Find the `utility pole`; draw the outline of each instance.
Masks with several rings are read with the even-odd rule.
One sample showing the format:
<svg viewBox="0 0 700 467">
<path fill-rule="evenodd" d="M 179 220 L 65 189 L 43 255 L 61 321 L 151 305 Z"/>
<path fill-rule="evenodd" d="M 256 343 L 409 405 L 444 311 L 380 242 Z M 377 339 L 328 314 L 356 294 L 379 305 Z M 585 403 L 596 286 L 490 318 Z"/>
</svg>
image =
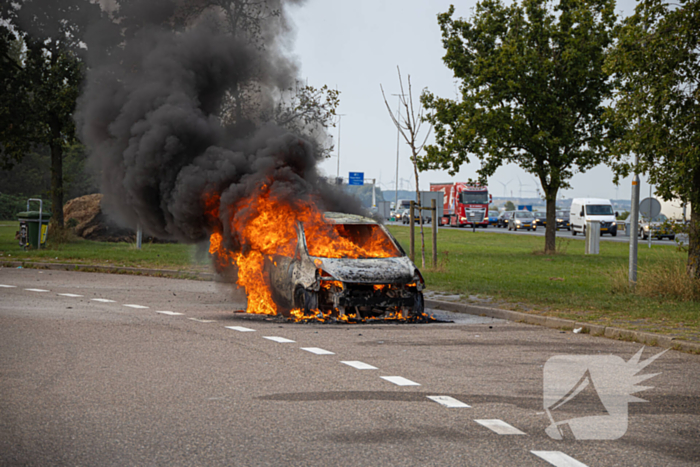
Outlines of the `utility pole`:
<svg viewBox="0 0 700 467">
<path fill-rule="evenodd" d="M 638 225 L 640 197 L 640 180 L 638 172 L 638 155 L 635 155 L 635 175 L 632 183 L 630 225 L 630 229 L 629 233 L 630 239 L 629 268 L 629 288 L 634 289 L 637 279 L 638 238 Z"/>
<path fill-rule="evenodd" d="M 340 138 L 341 122 L 342 116 L 344 116 L 347 114 L 337 114 L 338 118 L 338 138 L 337 159 L 337 174 L 336 179 L 340 178 L 339 177 L 340 169 Z"/>
</svg>

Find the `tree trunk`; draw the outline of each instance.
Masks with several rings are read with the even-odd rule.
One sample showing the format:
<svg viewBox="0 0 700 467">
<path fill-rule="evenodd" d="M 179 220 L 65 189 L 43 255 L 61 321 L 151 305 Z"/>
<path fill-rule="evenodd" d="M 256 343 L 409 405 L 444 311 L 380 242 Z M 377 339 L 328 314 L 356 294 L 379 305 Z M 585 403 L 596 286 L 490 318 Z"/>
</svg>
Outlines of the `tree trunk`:
<svg viewBox="0 0 700 467">
<path fill-rule="evenodd" d="M 417 166 L 417 156 L 414 149 L 412 160 L 414 168 L 414 174 L 416 182 L 416 192 L 418 211 L 420 229 L 421 241 L 421 267 L 424 268 L 425 266 L 425 241 L 423 225 L 421 200 L 420 195 L 419 182 L 419 178 Z M 413 150 L 413 144 L 412 147 Z"/>
<path fill-rule="evenodd" d="M 689 228 L 689 244 L 687 266 L 687 272 L 690 277 L 696 279 L 700 279 L 700 206 L 696 203 L 692 203 Z"/>
<path fill-rule="evenodd" d="M 545 241 L 545 254 L 552 254 L 556 253 L 556 200 L 558 189 L 550 187 L 542 186 L 545 192 L 546 206 L 546 218 Z"/>
<path fill-rule="evenodd" d="M 51 223 L 62 227 L 64 226 L 63 203 L 63 185 L 62 170 L 63 148 L 60 122 L 56 121 L 51 124 L 52 137 L 50 146 L 51 156 L 51 186 L 52 214 Z"/>
</svg>

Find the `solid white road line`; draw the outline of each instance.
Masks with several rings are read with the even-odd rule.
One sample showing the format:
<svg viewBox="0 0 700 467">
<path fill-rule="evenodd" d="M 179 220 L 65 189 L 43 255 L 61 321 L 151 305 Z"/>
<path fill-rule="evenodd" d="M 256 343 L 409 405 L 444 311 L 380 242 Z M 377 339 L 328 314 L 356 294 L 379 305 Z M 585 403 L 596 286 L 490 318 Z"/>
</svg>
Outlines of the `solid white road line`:
<svg viewBox="0 0 700 467">
<path fill-rule="evenodd" d="M 202 323 L 209 323 L 216 322 L 213 320 L 207 320 L 195 318 L 187 318 L 190 320 Z"/>
<path fill-rule="evenodd" d="M 426 397 L 446 407 L 451 408 L 470 408 L 470 406 L 452 397 L 448 396 L 428 396 Z"/>
<path fill-rule="evenodd" d="M 148 306 L 144 306 L 135 304 L 125 304 L 122 306 L 138 309 L 146 309 L 150 308 Z"/>
<path fill-rule="evenodd" d="M 360 361 L 341 361 L 341 363 L 345 364 L 357 369 L 362 370 L 377 370 L 377 368 L 371 365 L 364 363 Z"/>
<path fill-rule="evenodd" d="M 116 302 L 114 300 L 98 298 L 93 298 L 92 301 L 95 301 L 103 303 L 112 303 Z"/>
<path fill-rule="evenodd" d="M 248 328 L 240 326 L 226 326 L 227 329 L 230 329 L 241 332 L 255 332 L 255 330 L 253 329 Z"/>
<path fill-rule="evenodd" d="M 183 315 L 183 313 L 176 312 L 170 311 L 156 311 L 156 313 L 163 314 L 171 316 L 176 316 Z"/>
<path fill-rule="evenodd" d="M 282 343 L 294 343 L 295 341 L 282 337 L 274 336 L 262 336 L 266 339 L 271 340 L 275 342 Z"/>
<path fill-rule="evenodd" d="M 557 467 L 587 467 L 587 465 L 573 458 L 562 452 L 558 451 L 531 451 L 531 453 L 541 458 L 551 464 Z"/>
<path fill-rule="evenodd" d="M 525 433 L 516 428 L 509 424 L 501 420 L 497 419 L 486 419 L 482 420 L 473 420 L 477 423 L 493 431 L 498 434 L 503 435 L 525 435 Z"/>
<path fill-rule="evenodd" d="M 28 289 L 23 289 L 27 291 L 38 292 L 44 293 L 45 292 L 49 292 L 49 290 L 42 289 L 26 288 Z"/>
<path fill-rule="evenodd" d="M 301 349 L 312 353 L 318 355 L 335 355 L 334 353 L 320 348 L 315 347 L 311 347 L 309 348 L 301 348 Z"/>
<path fill-rule="evenodd" d="M 68 297 L 83 297 L 83 295 L 74 294 L 68 293 L 60 293 L 56 295 Z"/>
<path fill-rule="evenodd" d="M 399 386 L 420 386 L 420 384 L 399 376 L 381 376 L 382 380 L 383 379 Z"/>
<path fill-rule="evenodd" d="M 16 288 L 16 286 L 10 285 L 8 285 L 0 284 L 0 288 Z"/>
</svg>

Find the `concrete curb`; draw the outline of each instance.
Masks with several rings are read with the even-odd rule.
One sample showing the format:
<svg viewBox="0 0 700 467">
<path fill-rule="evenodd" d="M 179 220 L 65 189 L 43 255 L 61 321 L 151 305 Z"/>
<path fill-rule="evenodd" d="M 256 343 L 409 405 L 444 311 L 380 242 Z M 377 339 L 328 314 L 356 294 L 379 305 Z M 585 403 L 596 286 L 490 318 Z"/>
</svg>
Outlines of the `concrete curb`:
<svg viewBox="0 0 700 467">
<path fill-rule="evenodd" d="M 664 335 L 579 322 L 572 320 L 550 317 L 494 308 L 426 299 L 425 303 L 427 307 L 436 309 L 484 316 L 522 323 L 542 326 L 555 329 L 570 330 L 582 328 L 581 333 L 621 340 L 636 342 L 647 345 L 668 348 L 694 354 L 700 354 L 700 343 L 680 340 Z"/>
<path fill-rule="evenodd" d="M 20 267 L 30 269 L 58 270 L 90 272 L 120 274 L 143 275 L 151 276 L 206 280 L 216 280 L 217 275 L 212 273 L 206 273 L 181 270 L 150 269 L 129 267 L 107 266 L 84 265 L 76 264 L 52 263 L 13 261 L 0 261 L 0 267 L 8 267 L 15 268 Z"/>
</svg>

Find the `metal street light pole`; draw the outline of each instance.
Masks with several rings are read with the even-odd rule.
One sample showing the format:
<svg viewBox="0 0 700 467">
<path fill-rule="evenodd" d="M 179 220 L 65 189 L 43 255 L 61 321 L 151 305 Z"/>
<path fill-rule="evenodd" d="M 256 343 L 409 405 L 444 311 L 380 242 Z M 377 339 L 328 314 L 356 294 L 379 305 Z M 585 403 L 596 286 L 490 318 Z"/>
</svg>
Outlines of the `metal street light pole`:
<svg viewBox="0 0 700 467">
<path fill-rule="evenodd" d="M 629 266 L 629 288 L 634 289 L 637 279 L 638 238 L 638 225 L 640 197 L 640 179 L 638 173 L 638 155 L 635 155 L 635 173 L 632 185 L 631 202 L 630 225 L 629 231 L 630 241 Z"/>
</svg>

